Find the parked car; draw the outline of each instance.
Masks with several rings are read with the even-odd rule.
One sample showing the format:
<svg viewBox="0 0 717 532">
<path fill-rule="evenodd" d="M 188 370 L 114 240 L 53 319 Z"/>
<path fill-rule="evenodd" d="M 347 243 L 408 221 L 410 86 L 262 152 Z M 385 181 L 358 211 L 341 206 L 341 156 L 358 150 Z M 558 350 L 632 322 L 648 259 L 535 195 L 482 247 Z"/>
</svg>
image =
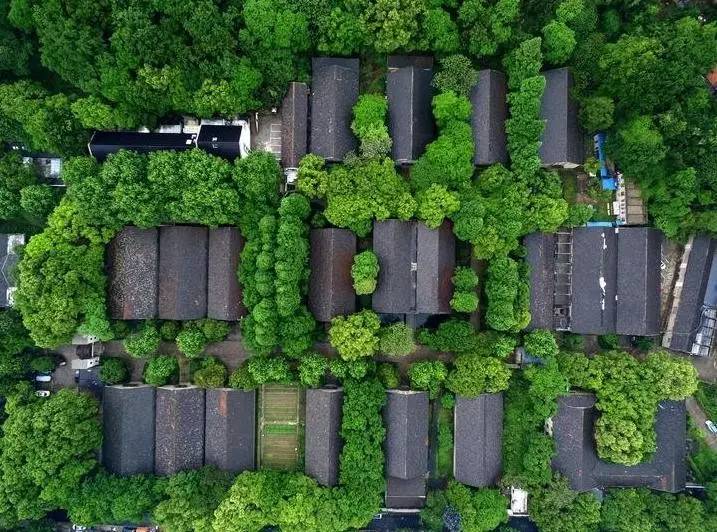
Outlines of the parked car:
<svg viewBox="0 0 717 532">
<path fill-rule="evenodd" d="M 707 425 L 708 430 L 714 434 L 717 434 L 717 425 L 710 420 L 707 420 L 705 423 L 706 427 Z"/>
<path fill-rule="evenodd" d="M 51 394 L 51 392 L 47 390 L 37 390 L 34 394 L 38 397 L 49 397 Z"/>
<path fill-rule="evenodd" d="M 35 376 L 35 381 L 38 382 L 42 382 L 46 383 L 47 382 L 51 382 L 52 378 L 51 375 L 47 374 L 40 374 Z"/>
</svg>

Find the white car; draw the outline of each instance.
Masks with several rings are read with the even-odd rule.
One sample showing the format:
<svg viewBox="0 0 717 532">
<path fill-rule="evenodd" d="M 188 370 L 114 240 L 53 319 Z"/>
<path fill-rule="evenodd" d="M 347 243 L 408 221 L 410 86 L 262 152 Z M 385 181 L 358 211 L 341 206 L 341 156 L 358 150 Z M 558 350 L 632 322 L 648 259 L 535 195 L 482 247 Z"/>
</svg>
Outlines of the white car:
<svg viewBox="0 0 717 532">
<path fill-rule="evenodd" d="M 714 434 L 717 434 L 717 426 L 710 420 L 708 420 L 704 422 L 710 432 Z"/>
<path fill-rule="evenodd" d="M 35 377 L 35 381 L 37 382 L 41 382 L 45 383 L 47 382 L 51 382 L 51 375 L 46 375 L 42 374 L 44 375 L 36 375 Z"/>
<path fill-rule="evenodd" d="M 47 390 L 37 390 L 34 394 L 38 397 L 49 397 L 51 394 L 51 392 Z"/>
</svg>

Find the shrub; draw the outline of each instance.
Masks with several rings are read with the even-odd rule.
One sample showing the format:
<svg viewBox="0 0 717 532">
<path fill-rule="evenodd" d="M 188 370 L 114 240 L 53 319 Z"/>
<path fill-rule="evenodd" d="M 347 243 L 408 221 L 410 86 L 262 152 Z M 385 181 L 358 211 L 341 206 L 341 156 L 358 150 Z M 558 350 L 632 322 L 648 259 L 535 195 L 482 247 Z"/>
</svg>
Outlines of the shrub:
<svg viewBox="0 0 717 532">
<path fill-rule="evenodd" d="M 556 339 L 550 331 L 544 330 L 536 330 L 527 334 L 524 339 L 524 346 L 526 351 L 531 355 L 543 359 L 545 362 L 554 360 L 559 350 Z"/>
<path fill-rule="evenodd" d="M 454 368 L 450 373 L 447 380 L 447 388 L 453 393 L 467 397 L 475 397 L 483 393 L 496 393 L 507 389 L 511 372 L 504 362 L 495 357 L 483 357 L 472 354 L 464 354 L 457 357 L 454 362 Z"/>
<path fill-rule="evenodd" d="M 452 280 L 454 287 L 454 292 L 450 304 L 452 309 L 457 312 L 463 312 L 468 313 L 476 311 L 479 303 L 477 294 L 475 293 L 475 289 L 478 283 L 478 278 L 472 268 L 458 266 L 455 270 Z"/>
<path fill-rule="evenodd" d="M 400 378 L 398 368 L 394 364 L 388 363 L 382 363 L 377 366 L 376 375 L 386 389 L 394 389 L 398 387 L 400 383 Z"/>
<path fill-rule="evenodd" d="M 468 58 L 459 54 L 446 57 L 440 60 L 440 71 L 433 76 L 432 85 L 440 92 L 452 92 L 460 96 L 469 97 L 472 90 L 478 81 L 478 73 Z"/>
<path fill-rule="evenodd" d="M 193 358 L 199 356 L 205 348 L 207 344 L 207 340 L 201 329 L 195 325 L 185 325 L 184 328 L 179 332 L 176 338 L 176 341 L 179 351 L 189 358 Z"/>
<path fill-rule="evenodd" d="M 438 395 L 444 382 L 447 378 L 448 372 L 445 365 L 442 361 L 434 360 L 415 362 L 409 366 L 408 373 L 412 389 L 428 391 L 430 399 L 435 399 Z"/>
<path fill-rule="evenodd" d="M 144 379 L 145 383 L 155 386 L 160 386 L 168 384 L 175 381 L 179 374 L 179 365 L 177 359 L 172 356 L 157 356 L 151 358 L 147 363 L 144 370 Z"/>
<path fill-rule="evenodd" d="M 295 379 L 288 363 L 283 357 L 278 356 L 274 357 L 264 356 L 253 356 L 248 360 L 247 365 L 248 370 L 254 382 L 259 385 L 269 383 L 293 383 Z"/>
<path fill-rule="evenodd" d="M 377 256 L 372 251 L 368 250 L 354 256 L 351 272 L 355 292 L 359 295 L 370 294 L 375 291 L 377 283 L 377 277 L 379 273 L 379 264 Z"/>
<path fill-rule="evenodd" d="M 419 342 L 437 351 L 450 352 L 457 354 L 477 351 L 479 344 L 479 338 L 470 322 L 460 319 L 454 318 L 441 323 L 436 330 L 420 329 L 418 336 Z"/>
<path fill-rule="evenodd" d="M 175 321 L 164 321 L 160 327 L 160 336 L 162 340 L 171 342 L 175 341 L 180 329 L 179 323 Z"/>
<path fill-rule="evenodd" d="M 99 373 L 100 380 L 107 385 L 112 385 L 124 383 L 128 381 L 130 377 L 130 374 L 126 363 L 123 359 L 115 357 L 104 357 L 101 362 Z"/>
<path fill-rule="evenodd" d="M 249 370 L 247 362 L 246 360 L 230 375 L 229 382 L 229 386 L 232 388 L 247 390 L 257 389 L 258 385 Z"/>
<path fill-rule="evenodd" d="M 453 276 L 451 280 L 456 290 L 461 291 L 470 291 L 475 289 L 478 284 L 478 276 L 472 268 L 459 266 L 455 268 Z"/>
<path fill-rule="evenodd" d="M 459 195 L 455 192 L 448 191 L 445 186 L 433 183 L 428 189 L 417 192 L 416 198 L 417 206 L 416 212 L 416 216 L 419 220 L 423 221 L 428 228 L 433 229 L 440 227 L 444 220 L 457 212 L 460 207 Z"/>
<path fill-rule="evenodd" d="M 354 117 L 351 126 L 353 132 L 361 140 L 361 153 L 366 157 L 381 157 L 390 152 L 392 141 L 385 123 L 388 106 L 386 96 L 375 94 L 362 94 L 353 108 Z"/>
<path fill-rule="evenodd" d="M 592 217 L 594 212 L 594 207 L 589 204 L 579 203 L 570 205 L 568 211 L 568 216 L 565 221 L 565 225 L 569 227 L 577 227 L 585 225 Z"/>
<path fill-rule="evenodd" d="M 365 358 L 349 361 L 338 358 L 334 358 L 329 361 L 329 368 L 332 375 L 341 380 L 350 379 L 355 379 L 359 380 L 364 378 L 371 373 L 375 371 L 376 365 L 374 361 Z"/>
<path fill-rule="evenodd" d="M 150 322 L 145 322 L 141 327 L 139 331 L 132 334 L 123 341 L 124 348 L 127 353 L 136 358 L 144 358 L 156 353 L 159 348 L 161 340 L 160 335 L 154 323 Z"/>
<path fill-rule="evenodd" d="M 200 321 L 198 325 L 206 339 L 207 343 L 213 343 L 221 341 L 225 339 L 229 333 L 230 327 L 227 322 L 210 319 L 205 319 Z"/>
<path fill-rule="evenodd" d="M 48 356 L 39 356 L 30 360 L 30 368 L 34 371 L 40 373 L 49 373 L 53 372 L 56 366 L 56 361 L 54 357 Z"/>
<path fill-rule="evenodd" d="M 326 358 L 319 353 L 307 353 L 301 357 L 298 368 L 299 381 L 303 386 L 312 387 L 316 387 L 320 386 L 328 368 L 328 362 Z"/>
<path fill-rule="evenodd" d="M 475 293 L 469 292 L 455 292 L 450 302 L 451 307 L 455 312 L 470 313 L 476 311 L 479 305 L 478 297 Z"/>
<path fill-rule="evenodd" d="M 223 363 L 218 359 L 214 357 L 207 357 L 200 361 L 200 367 L 193 372 L 193 383 L 198 386 L 204 388 L 219 388 L 224 386 L 227 378 L 227 370 Z"/>
<path fill-rule="evenodd" d="M 332 346 L 336 348 L 342 359 L 349 361 L 365 357 L 371 357 L 379 347 L 379 339 L 380 321 L 377 314 L 369 310 L 364 310 L 348 316 L 339 316 L 333 319 L 329 331 L 329 339 Z"/>
<path fill-rule="evenodd" d="M 616 334 L 607 334 L 598 336 L 598 343 L 601 348 L 607 350 L 614 350 L 619 348 L 619 336 Z"/>
<path fill-rule="evenodd" d="M 379 336 L 380 341 L 379 348 L 381 353 L 391 356 L 405 356 L 415 352 L 416 346 L 413 337 L 413 330 L 407 325 L 403 323 L 396 323 L 382 327 Z"/>
<path fill-rule="evenodd" d="M 434 96 L 432 103 L 434 117 L 439 128 L 444 128 L 450 124 L 456 122 L 466 122 L 470 120 L 472 110 L 472 106 L 467 96 L 462 96 L 450 91 Z"/>
</svg>

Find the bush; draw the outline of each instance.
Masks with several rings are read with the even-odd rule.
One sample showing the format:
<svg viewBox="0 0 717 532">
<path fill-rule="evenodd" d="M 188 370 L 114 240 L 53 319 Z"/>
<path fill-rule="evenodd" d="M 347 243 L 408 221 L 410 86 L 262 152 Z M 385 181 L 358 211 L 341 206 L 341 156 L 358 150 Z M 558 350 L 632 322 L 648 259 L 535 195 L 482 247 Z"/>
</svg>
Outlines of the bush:
<svg viewBox="0 0 717 532">
<path fill-rule="evenodd" d="M 428 361 L 421 361 L 413 363 L 409 366 L 408 373 L 412 389 L 428 391 L 430 400 L 437 398 L 442 386 L 448 375 L 448 372 L 445 365 L 442 361 L 434 360 Z"/>
<path fill-rule="evenodd" d="M 361 141 L 361 153 L 366 157 L 375 158 L 384 156 L 390 152 L 392 144 L 388 129 L 385 124 L 388 105 L 386 96 L 375 94 L 362 94 L 353 108 L 354 117 L 351 126 L 353 132 Z"/>
<path fill-rule="evenodd" d="M 533 356 L 543 359 L 546 362 L 553 361 L 558 353 L 559 349 L 555 338 L 551 332 L 546 330 L 536 330 L 527 334 L 524 339 L 524 345 L 526 352 Z"/>
<path fill-rule="evenodd" d="M 478 278 L 472 268 L 458 266 L 455 270 L 452 280 L 454 287 L 454 292 L 450 304 L 452 309 L 457 312 L 462 312 L 469 313 L 477 310 L 479 303 L 478 297 L 475 291 L 478 282 Z"/>
<path fill-rule="evenodd" d="M 416 346 L 413 337 L 413 330 L 407 325 L 403 323 L 396 323 L 382 327 L 379 336 L 380 341 L 379 346 L 380 352 L 389 356 L 405 356 L 415 352 Z"/>
<path fill-rule="evenodd" d="M 101 362 L 99 373 L 100 380 L 107 385 L 113 385 L 127 382 L 130 378 L 129 370 L 126 363 L 123 359 L 114 357 L 104 357 Z"/>
<path fill-rule="evenodd" d="M 400 378 L 398 368 L 394 364 L 388 363 L 382 363 L 377 366 L 376 375 L 386 389 L 396 389 L 400 384 Z"/>
<path fill-rule="evenodd" d="M 372 251 L 368 250 L 354 256 L 351 272 L 355 292 L 359 295 L 370 294 L 375 291 L 377 283 L 377 277 L 379 273 L 379 264 L 377 256 Z"/>
<path fill-rule="evenodd" d="M 160 335 L 154 323 L 148 321 L 143 324 L 138 332 L 133 333 L 124 340 L 123 344 L 125 351 L 133 357 L 138 358 L 145 358 L 156 353 L 159 348 L 161 340 Z"/>
<path fill-rule="evenodd" d="M 204 388 L 220 388 L 225 386 L 227 375 L 227 370 L 223 363 L 215 357 L 208 357 L 201 361 L 201 366 L 193 373 L 193 381 L 195 385 Z"/>
<path fill-rule="evenodd" d="M 470 322 L 460 319 L 454 318 L 441 323 L 436 330 L 422 329 L 419 331 L 418 338 L 419 342 L 437 351 L 452 352 L 456 354 L 460 354 L 466 352 L 475 352 L 479 347 L 479 338 Z"/>
<path fill-rule="evenodd" d="M 175 341 L 178 334 L 180 330 L 180 324 L 175 321 L 164 321 L 160 327 L 160 336 L 162 340 L 166 341 L 171 342 Z"/>
<path fill-rule="evenodd" d="M 607 350 L 615 350 L 619 348 L 619 336 L 616 334 L 607 334 L 598 336 L 598 343 L 601 348 Z"/>
<path fill-rule="evenodd" d="M 569 227 L 577 227 L 585 225 L 592 217 L 595 210 L 593 206 L 589 204 L 579 203 L 570 205 L 568 211 L 568 216 L 565 221 L 565 225 Z"/>
<path fill-rule="evenodd" d="M 457 357 L 454 362 L 454 369 L 450 373 L 447 380 L 447 388 L 453 393 L 467 397 L 475 397 L 483 393 L 496 393 L 507 389 L 511 373 L 503 361 L 493 357 L 483 357 L 472 354 L 464 354 Z"/>
<path fill-rule="evenodd" d="M 30 360 L 30 368 L 34 371 L 40 373 L 52 373 L 56 367 L 56 361 L 54 357 L 48 356 L 39 356 Z"/>
<path fill-rule="evenodd" d="M 369 310 L 364 310 L 348 316 L 339 316 L 333 319 L 329 331 L 329 339 L 331 344 L 338 352 L 342 359 L 349 361 L 356 360 L 360 358 L 373 356 L 379 346 L 379 339 L 380 321 L 377 314 Z"/>
<path fill-rule="evenodd" d="M 326 358 L 319 353 L 307 353 L 301 357 L 298 368 L 299 381 L 303 386 L 315 388 L 320 386 L 328 368 L 328 362 Z"/>
<path fill-rule="evenodd" d="M 433 183 L 428 189 L 419 191 L 416 195 L 417 208 L 416 211 L 416 217 L 423 222 L 429 229 L 436 229 L 440 227 L 446 218 L 451 216 L 457 212 L 460 207 L 459 195 L 455 192 L 448 191 L 445 186 Z"/>
<path fill-rule="evenodd" d="M 453 276 L 451 280 L 454 286 L 455 290 L 467 292 L 475 289 L 479 283 L 478 278 L 474 270 L 469 267 L 459 266 L 455 268 Z"/>
<path fill-rule="evenodd" d="M 207 343 L 212 343 L 219 342 L 225 339 L 229 333 L 230 327 L 227 322 L 210 319 L 204 319 L 199 322 L 198 325 L 206 339 Z"/>
<path fill-rule="evenodd" d="M 155 386 L 162 386 L 176 381 L 179 374 L 179 365 L 177 359 L 172 356 L 166 356 L 161 356 L 152 357 L 147 363 L 144 370 L 144 379 L 145 383 Z"/>
<path fill-rule="evenodd" d="M 478 297 L 475 293 L 469 292 L 455 292 L 450 302 L 451 307 L 455 312 L 470 313 L 476 311 L 479 305 Z"/>
<path fill-rule="evenodd" d="M 283 357 L 253 356 L 248 360 L 247 365 L 248 370 L 254 382 L 259 385 L 269 383 L 290 383 L 295 381 L 295 378 L 288 363 Z"/>
<path fill-rule="evenodd" d="M 448 530 L 461 530 L 467 532 L 488 532 L 496 529 L 508 520 L 508 499 L 500 493 L 498 489 L 483 488 L 475 489 L 451 480 L 446 491 L 433 491 L 429 492 L 425 507 L 421 512 L 422 521 L 432 530 L 440 530 L 444 528 Z"/>
<path fill-rule="evenodd" d="M 250 373 L 247 362 L 246 360 L 230 375 L 229 382 L 229 386 L 232 388 L 247 390 L 251 390 L 255 389 L 259 386 Z"/>
<path fill-rule="evenodd" d="M 440 60 L 440 71 L 433 76 L 432 85 L 441 93 L 448 92 L 452 92 L 460 96 L 468 98 L 473 88 L 478 83 L 478 72 L 474 68 L 470 60 L 461 54 L 451 55 Z"/>
<path fill-rule="evenodd" d="M 176 341 L 179 351 L 189 358 L 194 358 L 199 356 L 203 351 L 208 343 L 206 337 L 202 331 L 198 326 L 185 324 L 184 328 L 179 332 L 176 338 Z"/>
</svg>

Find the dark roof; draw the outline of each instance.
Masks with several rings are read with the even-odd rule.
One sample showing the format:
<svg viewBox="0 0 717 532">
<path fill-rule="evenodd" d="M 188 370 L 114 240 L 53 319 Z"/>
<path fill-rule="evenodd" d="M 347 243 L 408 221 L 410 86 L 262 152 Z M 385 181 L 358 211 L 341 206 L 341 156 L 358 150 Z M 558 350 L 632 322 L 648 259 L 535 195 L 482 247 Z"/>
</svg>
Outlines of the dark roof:
<svg viewBox="0 0 717 532">
<path fill-rule="evenodd" d="M 388 99 L 390 135 L 392 139 L 392 158 L 397 163 L 412 163 L 422 154 L 426 146 L 434 138 L 434 124 L 431 104 L 432 96 L 431 82 L 433 77 L 432 57 L 408 56 L 389 56 L 386 84 L 386 94 Z"/>
<path fill-rule="evenodd" d="M 385 448 L 386 458 L 386 477 L 396 477 L 400 479 L 412 479 L 426 474 L 427 470 L 429 403 L 427 392 L 404 390 L 387 390 L 387 400 L 384 410 L 384 421 L 386 428 Z"/>
<path fill-rule="evenodd" d="M 573 229 L 572 299 L 570 328 L 572 332 L 580 334 L 604 334 L 614 332 L 616 315 L 617 243 L 617 236 L 614 228 L 589 227 Z"/>
<path fill-rule="evenodd" d="M 110 472 L 121 475 L 130 475 L 142 473 L 152 473 L 154 469 L 155 441 L 155 388 L 142 384 L 104 386 L 102 404 L 103 432 L 102 462 Z"/>
<path fill-rule="evenodd" d="M 204 460 L 205 398 L 203 389 L 194 386 L 183 385 L 179 386 L 163 386 L 156 389 L 156 407 L 155 430 L 156 439 L 155 456 L 155 474 L 160 475 L 172 475 L 183 470 L 194 469 L 202 467 Z"/>
<path fill-rule="evenodd" d="M 7 307 L 10 303 L 7 296 L 8 289 L 16 287 L 17 285 L 14 273 L 19 257 L 14 245 L 11 245 L 11 237 L 16 235 L 4 234 L 0 234 L 0 307 Z"/>
<path fill-rule="evenodd" d="M 541 104 L 540 114 L 545 123 L 540 150 L 540 157 L 543 165 L 547 166 L 568 164 L 579 165 L 584 162 L 584 150 L 582 134 L 578 122 L 578 106 L 570 94 L 573 84 L 573 79 L 570 70 L 566 67 L 543 72 L 542 74 L 546 80 L 545 88 Z"/>
<path fill-rule="evenodd" d="M 243 247 L 243 240 L 237 228 L 233 227 L 221 227 L 209 229 L 208 260 L 207 289 L 207 318 L 228 321 L 235 321 L 247 312 L 242 304 L 242 293 L 237 274 L 240 254 Z"/>
<path fill-rule="evenodd" d="M 224 125 L 213 125 L 203 124 L 200 127 L 197 137 L 197 146 L 201 149 L 209 153 L 229 160 L 233 160 L 240 157 L 241 151 L 240 147 L 241 141 L 242 126 Z"/>
<path fill-rule="evenodd" d="M 527 250 L 527 261 L 530 266 L 530 278 L 531 300 L 530 304 L 531 320 L 528 329 L 552 329 L 554 325 L 553 314 L 553 309 L 555 282 L 555 239 L 554 235 L 545 233 L 533 233 L 525 236 L 524 243 Z"/>
<path fill-rule="evenodd" d="M 291 82 L 282 103 L 281 110 L 282 127 L 281 158 L 281 165 L 286 168 L 297 168 L 302 157 L 307 153 L 308 119 L 308 100 L 309 88 L 305 83 L 297 82 Z"/>
<path fill-rule="evenodd" d="M 338 471 L 339 455 L 341 448 L 341 439 L 340 435 L 343 399 L 343 390 L 339 388 L 321 388 L 306 390 L 305 443 L 305 473 L 313 478 L 320 484 L 326 486 L 335 486 L 338 481 Z"/>
<path fill-rule="evenodd" d="M 472 114 L 471 122 L 475 147 L 474 164 L 479 165 L 489 165 L 497 163 L 506 163 L 508 158 L 507 153 L 505 123 L 507 116 L 506 89 L 506 77 L 504 73 L 490 69 L 479 71 L 478 82 L 471 92 Z"/>
<path fill-rule="evenodd" d="M 386 483 L 385 506 L 391 509 L 406 509 L 421 508 L 424 506 L 426 497 L 426 480 L 425 476 L 408 479 L 402 479 L 394 477 L 388 477 Z"/>
<path fill-rule="evenodd" d="M 662 234 L 656 229 L 643 227 L 620 228 L 618 233 L 617 288 L 617 309 L 615 330 L 617 334 L 645 336 L 660 334 L 660 316 L 661 256 Z"/>
<path fill-rule="evenodd" d="M 457 396 L 454 411 L 454 476 L 457 481 L 470 486 L 477 487 L 493 486 L 497 483 L 501 473 L 502 461 L 503 399 L 501 392 L 491 394 L 482 394 L 474 398 Z"/>
<path fill-rule="evenodd" d="M 145 229 L 129 226 L 122 229 L 113 239 L 107 248 L 108 288 L 110 317 L 114 319 L 128 320 L 151 319 L 157 317 L 158 263 L 158 232 L 157 228 Z"/>
<path fill-rule="evenodd" d="M 452 288 L 451 279 L 455 265 L 455 240 L 450 222 L 446 221 L 436 230 L 428 229 L 423 223 L 415 221 L 402 221 L 393 219 L 374 222 L 373 235 L 373 250 L 378 257 L 380 267 L 377 288 L 373 295 L 372 304 L 375 311 L 388 314 L 440 314 L 451 313 L 450 300 L 452 296 Z"/>
<path fill-rule="evenodd" d="M 717 288 L 717 275 L 711 277 L 710 272 L 717 267 L 717 262 L 714 258 L 717 251 L 717 241 L 704 235 L 698 235 L 693 240 L 690 248 L 685 250 L 685 253 L 689 253 L 684 274 L 682 278 L 682 285 L 675 315 L 674 325 L 671 329 L 670 349 L 690 353 L 695 339 L 695 335 L 699 327 L 704 303 Z M 711 280 L 713 286 L 708 292 L 708 285 Z"/>
<path fill-rule="evenodd" d="M 195 147 L 195 135 L 182 133 L 148 133 L 121 131 L 95 131 L 88 145 L 90 155 L 103 162 L 110 154 L 114 154 L 123 149 L 141 153 L 147 153 L 160 150 L 167 150 L 182 151 L 191 149 Z"/>
<path fill-rule="evenodd" d="M 182 226 L 162 226 L 160 231 L 159 288 L 159 298 L 158 311 L 160 319 L 177 320 L 187 320 L 203 318 L 207 312 L 207 250 L 208 232 L 206 227 Z"/>
<path fill-rule="evenodd" d="M 593 435 L 594 425 L 599 413 L 595 407 L 595 398 L 593 394 L 575 393 L 560 398 L 557 414 L 553 418 L 553 433 L 556 446 L 556 455 L 553 459 L 553 468 L 568 478 L 574 490 L 587 491 L 594 488 L 623 487 L 646 487 L 657 490 L 675 493 L 684 490 L 686 481 L 686 411 L 684 401 L 663 401 L 658 404 L 655 425 L 657 450 L 649 461 L 633 466 L 626 466 L 606 462 L 599 459 L 596 454 Z"/>
<path fill-rule="evenodd" d="M 356 235 L 347 229 L 330 228 L 312 229 L 310 236 L 310 245 L 311 253 L 310 264 L 311 270 L 309 284 L 308 307 L 318 321 L 327 322 L 336 316 L 354 313 L 356 306 L 356 300 L 351 273 L 351 268 L 356 250 Z"/>
<path fill-rule="evenodd" d="M 310 149 L 312 153 L 319 155 L 329 161 L 341 161 L 349 151 L 356 150 L 357 142 L 350 128 L 353 107 L 358 98 L 359 88 L 359 60 L 354 58 L 317 57 L 312 59 L 311 127 Z"/>
<path fill-rule="evenodd" d="M 204 464 L 215 466 L 221 470 L 236 473 L 255 469 L 255 446 L 256 406 L 255 391 L 246 391 L 224 388 L 206 390 L 205 430 L 204 437 Z"/>
</svg>

